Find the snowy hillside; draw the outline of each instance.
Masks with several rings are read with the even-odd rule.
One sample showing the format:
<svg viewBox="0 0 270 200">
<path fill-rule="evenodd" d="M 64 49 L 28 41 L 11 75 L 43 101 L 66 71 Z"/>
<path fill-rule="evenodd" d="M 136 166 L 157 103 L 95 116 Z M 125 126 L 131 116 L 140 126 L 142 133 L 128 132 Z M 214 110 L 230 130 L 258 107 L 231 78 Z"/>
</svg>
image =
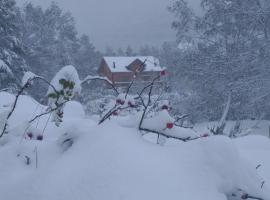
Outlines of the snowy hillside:
<svg viewBox="0 0 270 200">
<path fill-rule="evenodd" d="M 118 116 L 100 125 L 93 115 L 86 117 L 80 104 L 76 102 L 69 102 L 65 109 L 65 117 L 63 123 L 58 128 L 48 119 L 48 115 L 43 117 L 27 130 L 23 127 L 24 121 L 39 113 L 46 108 L 27 96 L 20 96 L 16 112 L 11 119 L 10 134 L 6 135 L 5 142 L 0 147 L 0 187 L 1 199 L 8 200 L 20 199 L 25 200 L 72 200 L 76 199 L 85 200 L 89 199 L 96 200 L 130 200 L 145 199 L 162 200 L 166 199 L 201 200 L 215 200 L 238 199 L 247 192 L 251 196 L 270 199 L 270 161 L 269 157 L 270 149 L 270 140 L 263 136 L 253 135 L 234 139 L 230 139 L 224 136 L 214 136 L 201 138 L 187 143 L 170 139 L 164 146 L 155 144 L 155 136 L 142 136 L 136 128 L 123 123 L 127 118 Z M 14 96 L 10 94 L 1 92 L 0 97 L 0 113 L 5 110 L 7 105 L 11 104 Z M 36 135 L 43 134 L 42 140 L 38 140 Z M 42 132 L 48 120 L 48 127 Z M 197 127 L 197 131 L 203 132 L 204 130 Z M 72 141 L 67 139 L 72 137 Z"/>
</svg>

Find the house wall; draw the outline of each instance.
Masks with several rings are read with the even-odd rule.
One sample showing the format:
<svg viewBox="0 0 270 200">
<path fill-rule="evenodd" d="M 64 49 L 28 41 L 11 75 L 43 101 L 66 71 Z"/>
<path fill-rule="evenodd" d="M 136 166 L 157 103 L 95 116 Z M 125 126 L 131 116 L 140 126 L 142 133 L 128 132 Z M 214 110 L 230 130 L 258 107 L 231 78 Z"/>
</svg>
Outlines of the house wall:
<svg viewBox="0 0 270 200">
<path fill-rule="evenodd" d="M 158 71 L 148 71 L 146 72 L 142 72 L 138 75 L 138 79 L 140 79 L 144 81 L 151 81 L 155 78 L 160 75 L 160 72 Z"/>
<path fill-rule="evenodd" d="M 106 63 L 104 59 L 102 59 L 101 63 L 98 70 L 98 74 L 101 76 L 105 76 L 106 77 L 113 82 L 113 78 L 112 73 Z"/>
<path fill-rule="evenodd" d="M 114 72 L 113 75 L 113 81 L 114 83 L 121 82 L 128 82 L 128 83 L 132 81 L 133 79 L 134 73 L 132 72 Z"/>
<path fill-rule="evenodd" d="M 132 72 L 116 72 L 118 73 L 113 73 L 113 83 L 117 86 L 125 87 L 127 86 L 133 81 L 134 77 L 134 73 Z M 136 77 L 136 81 L 149 82 L 150 82 L 160 74 L 160 72 L 155 72 L 150 71 L 152 72 L 143 72 L 137 75 Z M 159 82 L 159 80 L 156 81 Z"/>
</svg>

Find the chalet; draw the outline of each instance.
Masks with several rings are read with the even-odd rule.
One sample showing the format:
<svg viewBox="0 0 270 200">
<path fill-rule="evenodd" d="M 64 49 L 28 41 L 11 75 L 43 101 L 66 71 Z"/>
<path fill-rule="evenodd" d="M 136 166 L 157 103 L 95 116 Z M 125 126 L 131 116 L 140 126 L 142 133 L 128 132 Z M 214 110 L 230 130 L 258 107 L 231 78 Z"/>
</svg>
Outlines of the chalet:
<svg viewBox="0 0 270 200">
<path fill-rule="evenodd" d="M 126 87 L 135 79 L 136 81 L 149 83 L 150 82 L 161 73 L 164 73 L 165 68 L 161 67 L 158 59 L 152 56 L 140 56 L 136 57 L 103 57 L 100 65 L 98 71 L 98 75 L 106 77 L 117 87 Z"/>
</svg>

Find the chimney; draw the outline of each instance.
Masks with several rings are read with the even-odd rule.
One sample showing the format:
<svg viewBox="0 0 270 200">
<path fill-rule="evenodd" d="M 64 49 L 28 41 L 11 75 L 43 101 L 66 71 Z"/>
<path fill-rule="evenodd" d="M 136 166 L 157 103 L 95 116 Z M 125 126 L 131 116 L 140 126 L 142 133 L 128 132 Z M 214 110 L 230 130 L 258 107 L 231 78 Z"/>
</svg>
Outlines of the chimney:
<svg viewBox="0 0 270 200">
<path fill-rule="evenodd" d="M 115 62 L 113 62 L 113 68 L 116 68 Z"/>
</svg>

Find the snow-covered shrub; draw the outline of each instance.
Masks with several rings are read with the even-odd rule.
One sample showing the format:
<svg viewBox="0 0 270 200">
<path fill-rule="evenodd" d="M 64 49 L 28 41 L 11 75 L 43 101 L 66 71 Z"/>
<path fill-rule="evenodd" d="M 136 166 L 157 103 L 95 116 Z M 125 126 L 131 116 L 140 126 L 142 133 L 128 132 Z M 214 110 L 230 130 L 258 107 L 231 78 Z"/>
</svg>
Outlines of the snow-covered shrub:
<svg viewBox="0 0 270 200">
<path fill-rule="evenodd" d="M 57 73 L 56 74 L 54 78 L 52 79 L 51 84 L 54 87 L 49 87 L 47 94 L 48 98 L 48 104 L 50 108 L 55 110 L 53 113 L 53 120 L 58 127 L 62 121 L 64 104 L 72 99 L 73 97 L 81 92 L 81 82 L 78 75 L 77 71 L 73 66 L 69 65 L 64 67 Z"/>
</svg>

